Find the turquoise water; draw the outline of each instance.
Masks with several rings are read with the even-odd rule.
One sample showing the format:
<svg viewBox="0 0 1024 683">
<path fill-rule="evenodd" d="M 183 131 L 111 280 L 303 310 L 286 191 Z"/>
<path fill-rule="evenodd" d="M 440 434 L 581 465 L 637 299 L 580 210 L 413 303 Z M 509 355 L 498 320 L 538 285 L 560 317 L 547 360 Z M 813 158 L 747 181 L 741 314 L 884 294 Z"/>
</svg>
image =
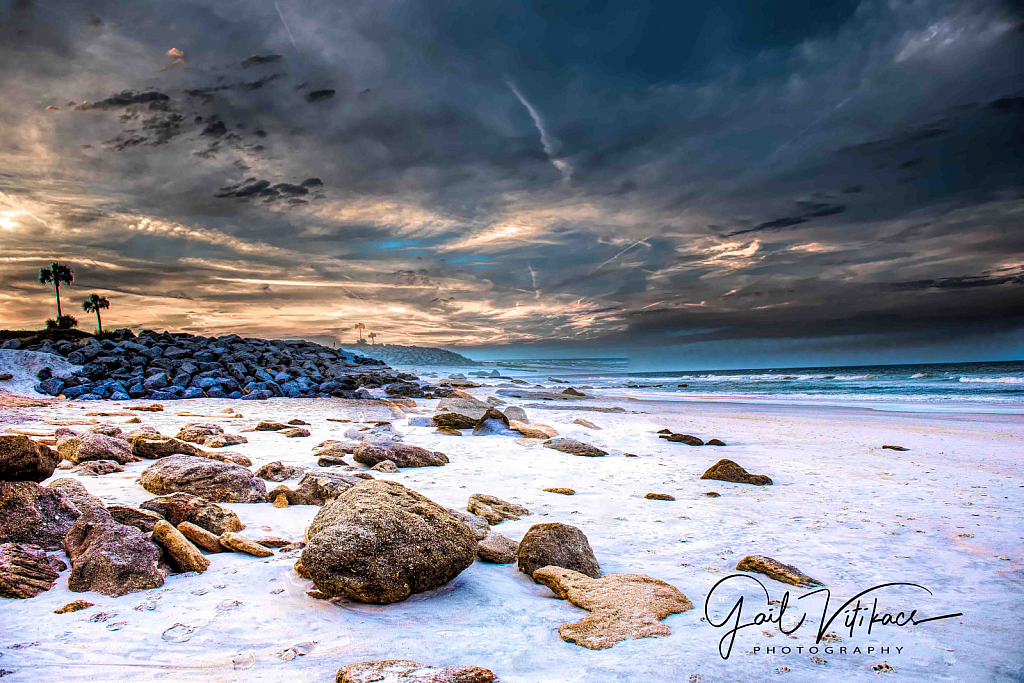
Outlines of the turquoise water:
<svg viewBox="0 0 1024 683">
<path fill-rule="evenodd" d="M 497 368 L 508 368 L 511 375 L 534 376 L 541 382 L 551 377 L 601 388 L 616 389 L 649 396 L 768 400 L 840 404 L 873 403 L 898 404 L 902 403 L 931 404 L 937 408 L 971 404 L 1011 410 L 1024 409 L 1024 365 L 1023 361 L 798 368 L 775 368 L 709 371 L 630 372 L 627 358 L 579 360 L 513 360 L 494 363 Z"/>
</svg>

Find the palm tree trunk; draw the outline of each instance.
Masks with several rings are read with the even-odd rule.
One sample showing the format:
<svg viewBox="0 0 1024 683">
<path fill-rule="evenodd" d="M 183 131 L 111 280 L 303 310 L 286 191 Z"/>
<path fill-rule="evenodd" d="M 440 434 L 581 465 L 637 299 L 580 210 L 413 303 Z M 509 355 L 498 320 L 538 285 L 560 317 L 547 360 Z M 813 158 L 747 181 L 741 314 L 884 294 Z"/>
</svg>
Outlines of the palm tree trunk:
<svg viewBox="0 0 1024 683">
<path fill-rule="evenodd" d="M 102 327 L 100 312 L 99 308 L 97 308 L 96 311 L 98 326 L 98 330 L 100 337 L 103 334 Z"/>
<path fill-rule="evenodd" d="M 58 320 L 62 314 L 61 309 L 59 291 L 59 283 L 55 278 L 54 282 L 55 294 L 58 310 Z"/>
</svg>

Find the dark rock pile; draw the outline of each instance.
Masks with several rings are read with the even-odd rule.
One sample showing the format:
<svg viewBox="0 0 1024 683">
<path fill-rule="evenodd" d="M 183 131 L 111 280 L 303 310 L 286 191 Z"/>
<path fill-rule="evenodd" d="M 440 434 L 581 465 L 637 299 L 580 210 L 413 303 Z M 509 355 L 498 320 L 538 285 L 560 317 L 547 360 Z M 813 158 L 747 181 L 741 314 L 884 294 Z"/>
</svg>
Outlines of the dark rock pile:
<svg viewBox="0 0 1024 683">
<path fill-rule="evenodd" d="M 63 356 L 69 362 L 83 367 L 69 376 L 55 377 L 49 368 L 43 368 L 37 375 L 40 381 L 36 388 L 39 393 L 81 400 L 111 399 L 116 400 L 141 399 L 168 400 L 211 397 L 261 401 L 273 397 L 315 397 L 370 398 L 366 388 L 386 387 L 389 395 L 424 395 L 413 374 L 392 372 L 379 360 L 301 340 L 266 340 L 232 335 L 209 337 L 144 330 L 136 337 L 127 329 L 119 332 L 120 340 L 88 338 L 80 340 L 46 341 L 24 349 Z"/>
</svg>

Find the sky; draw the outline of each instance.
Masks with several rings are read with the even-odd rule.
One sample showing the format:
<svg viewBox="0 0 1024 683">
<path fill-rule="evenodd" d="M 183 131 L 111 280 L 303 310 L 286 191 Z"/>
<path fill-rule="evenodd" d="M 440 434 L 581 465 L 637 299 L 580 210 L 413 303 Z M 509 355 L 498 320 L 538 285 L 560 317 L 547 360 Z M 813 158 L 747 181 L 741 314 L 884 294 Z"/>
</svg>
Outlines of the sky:
<svg viewBox="0 0 1024 683">
<path fill-rule="evenodd" d="M 1024 345 L 1024 10 L 1015 2 L 724 0 L 712 2 L 418 0 L 328 3 L 305 0 L 0 1 L 0 328 L 34 328 L 55 314 L 52 290 L 35 281 L 38 268 L 57 258 L 76 272 L 62 299 L 90 331 L 95 321 L 79 309 L 82 298 L 97 292 L 112 301 L 103 321 L 109 326 L 352 342 L 361 321 L 379 342 L 446 346 L 484 357 L 624 355 L 655 365 L 726 367 L 1023 358 Z"/>
</svg>

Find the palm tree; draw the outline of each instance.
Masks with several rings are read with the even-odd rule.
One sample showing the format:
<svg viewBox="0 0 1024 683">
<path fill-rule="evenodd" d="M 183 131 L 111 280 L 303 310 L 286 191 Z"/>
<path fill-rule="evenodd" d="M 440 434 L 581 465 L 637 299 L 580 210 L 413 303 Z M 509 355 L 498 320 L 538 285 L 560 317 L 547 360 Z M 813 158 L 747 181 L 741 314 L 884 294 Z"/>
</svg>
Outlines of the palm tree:
<svg viewBox="0 0 1024 683">
<path fill-rule="evenodd" d="M 371 332 L 368 336 L 368 337 L 371 341 L 372 344 L 375 344 L 375 341 L 374 341 L 377 336 L 376 332 Z"/>
<path fill-rule="evenodd" d="M 363 341 L 362 332 L 365 328 L 366 327 L 364 323 L 357 323 L 353 328 L 359 331 L 359 341 L 361 342 Z"/>
<path fill-rule="evenodd" d="M 82 302 L 82 307 L 85 312 L 95 312 L 97 317 L 98 329 L 99 334 L 102 335 L 102 323 L 100 313 L 100 309 L 109 309 L 110 303 L 105 297 L 95 294 L 91 294 L 86 300 Z"/>
<path fill-rule="evenodd" d="M 40 284 L 49 284 L 53 282 L 58 311 L 58 321 L 62 316 L 60 301 L 60 284 L 69 285 L 74 281 L 73 271 L 69 266 L 56 262 L 52 262 L 49 267 L 40 268 L 39 273 L 39 280 Z"/>
</svg>

